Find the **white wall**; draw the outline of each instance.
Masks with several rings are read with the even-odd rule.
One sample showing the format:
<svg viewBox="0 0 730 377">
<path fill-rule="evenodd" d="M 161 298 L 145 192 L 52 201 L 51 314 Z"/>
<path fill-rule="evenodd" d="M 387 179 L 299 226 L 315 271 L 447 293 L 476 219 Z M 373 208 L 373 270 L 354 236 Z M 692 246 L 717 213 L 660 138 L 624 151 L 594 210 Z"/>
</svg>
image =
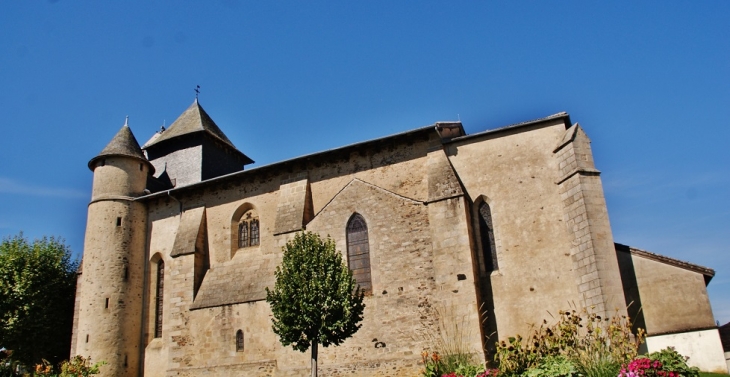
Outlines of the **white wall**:
<svg viewBox="0 0 730 377">
<path fill-rule="evenodd" d="M 689 356 L 688 365 L 697 367 L 703 371 L 724 373 L 728 373 L 728 363 L 726 362 L 718 330 L 712 329 L 706 330 L 665 335 L 653 336 L 647 337 L 646 342 L 648 352 L 656 352 L 671 346 L 678 352 L 684 356 Z"/>
</svg>

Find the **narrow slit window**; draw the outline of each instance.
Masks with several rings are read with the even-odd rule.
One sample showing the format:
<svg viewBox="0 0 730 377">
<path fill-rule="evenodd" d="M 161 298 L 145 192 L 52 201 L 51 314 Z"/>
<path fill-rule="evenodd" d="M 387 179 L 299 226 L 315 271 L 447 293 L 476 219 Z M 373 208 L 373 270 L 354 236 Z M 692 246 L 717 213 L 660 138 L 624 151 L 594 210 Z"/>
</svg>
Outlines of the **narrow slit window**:
<svg viewBox="0 0 730 377">
<path fill-rule="evenodd" d="M 366 223 L 363 217 L 355 212 L 348 222 L 346 230 L 347 240 L 347 248 L 348 266 L 352 272 L 357 283 L 364 292 L 368 293 L 372 293 L 372 285 L 370 261 L 368 231 Z"/>
<path fill-rule="evenodd" d="M 89 341 L 89 333 L 88 335 L 87 333 L 85 342 L 88 343 Z"/>
<path fill-rule="evenodd" d="M 236 334 L 236 351 L 239 352 L 243 352 L 244 350 L 244 336 L 243 331 L 239 329 Z"/>
<path fill-rule="evenodd" d="M 109 298 L 106 298 L 105 301 L 105 308 L 108 308 L 109 306 Z"/>
<path fill-rule="evenodd" d="M 116 226 L 119 227 L 121 226 L 121 222 L 122 218 L 121 217 L 117 217 L 116 220 Z"/>
<path fill-rule="evenodd" d="M 486 202 L 482 202 L 479 206 L 478 216 L 480 236 L 482 250 L 482 254 L 486 272 L 491 272 L 498 269 L 498 262 L 497 258 L 491 211 L 489 206 Z"/>
<path fill-rule="evenodd" d="M 163 313 L 163 303 L 164 281 L 164 263 L 161 259 L 157 265 L 156 293 L 155 312 L 155 338 L 162 338 Z"/>
</svg>

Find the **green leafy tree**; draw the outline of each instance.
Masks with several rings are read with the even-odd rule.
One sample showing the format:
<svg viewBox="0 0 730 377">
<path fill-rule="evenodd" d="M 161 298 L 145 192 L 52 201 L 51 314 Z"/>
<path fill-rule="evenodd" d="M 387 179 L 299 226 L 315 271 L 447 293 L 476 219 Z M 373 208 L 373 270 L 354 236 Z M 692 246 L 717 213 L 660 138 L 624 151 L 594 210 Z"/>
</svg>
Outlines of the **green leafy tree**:
<svg viewBox="0 0 730 377">
<path fill-rule="evenodd" d="M 12 358 L 28 366 L 39 363 L 44 359 L 56 363 L 69 356 L 74 305 L 77 262 L 71 258 L 71 251 L 62 239 L 52 237 L 39 239 L 29 242 L 21 233 L 15 236 L 5 238 L 0 244 L 0 346 L 13 350 Z"/>
<path fill-rule="evenodd" d="M 332 239 L 322 240 L 318 234 L 310 232 L 300 232 L 283 247 L 283 262 L 275 271 L 276 281 L 273 291 L 267 288 L 267 301 L 270 305 L 273 313 L 273 330 L 280 338 L 281 343 L 285 346 L 291 346 L 302 353 L 311 347 L 313 377 L 317 376 L 317 354 L 318 346 L 338 345 L 351 336 L 362 326 L 358 323 L 363 319 L 364 305 L 363 301 L 364 293 L 356 283 L 351 272 L 345 264 Z"/>
</svg>

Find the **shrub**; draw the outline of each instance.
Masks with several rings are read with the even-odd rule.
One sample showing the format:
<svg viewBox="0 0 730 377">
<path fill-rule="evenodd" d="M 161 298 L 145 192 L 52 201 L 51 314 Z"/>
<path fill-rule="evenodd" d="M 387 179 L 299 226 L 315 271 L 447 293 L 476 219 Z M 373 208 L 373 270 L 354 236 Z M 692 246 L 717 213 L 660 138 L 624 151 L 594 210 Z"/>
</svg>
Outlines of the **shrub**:
<svg viewBox="0 0 730 377">
<path fill-rule="evenodd" d="M 541 370 L 541 363 L 545 363 L 547 358 L 561 356 L 572 363 L 578 373 L 588 377 L 616 376 L 619 372 L 622 364 L 634 359 L 638 353 L 638 346 L 643 340 L 644 334 L 642 329 L 634 336 L 631 332 L 631 322 L 624 316 L 615 316 L 611 318 L 604 318 L 585 309 L 580 312 L 573 310 L 560 311 L 557 322 L 549 326 L 546 319 L 526 340 L 518 335 L 497 344 L 495 359 L 499 366 L 500 371 L 507 375 L 520 375 L 530 370 Z"/>
<path fill-rule="evenodd" d="M 102 361 L 91 365 L 90 358 L 85 358 L 82 356 L 77 355 L 69 360 L 62 361 L 59 366 L 60 373 L 56 374 L 52 365 L 46 359 L 40 364 L 35 365 L 34 376 L 61 377 L 85 377 L 100 373 L 100 367 L 106 363 Z"/>
<path fill-rule="evenodd" d="M 571 377 L 578 376 L 578 372 L 574 363 L 564 356 L 547 356 L 539 361 L 538 366 L 529 369 L 521 375 L 525 377 Z"/>
<path fill-rule="evenodd" d="M 424 369 L 422 372 L 422 377 L 483 377 L 498 376 L 499 369 L 485 369 L 484 365 L 474 363 L 470 360 L 460 364 L 446 361 L 436 352 L 430 353 L 422 352 L 422 360 L 424 364 Z"/>
<path fill-rule="evenodd" d="M 87 376 L 100 373 L 100 367 L 106 364 L 103 360 L 92 365 L 90 363 L 90 358 L 85 358 L 82 356 L 77 355 L 68 361 L 63 361 L 60 366 L 61 372 L 58 377 L 76 377 Z"/>
</svg>

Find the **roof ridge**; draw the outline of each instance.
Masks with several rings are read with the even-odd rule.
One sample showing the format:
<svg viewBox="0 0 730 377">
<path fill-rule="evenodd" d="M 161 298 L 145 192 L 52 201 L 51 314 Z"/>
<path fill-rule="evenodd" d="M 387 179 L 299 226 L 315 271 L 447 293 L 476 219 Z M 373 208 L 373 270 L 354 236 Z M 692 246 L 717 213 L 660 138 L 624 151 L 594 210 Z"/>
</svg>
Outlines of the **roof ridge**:
<svg viewBox="0 0 730 377">
<path fill-rule="evenodd" d="M 159 132 L 159 137 L 154 137 L 141 148 L 146 149 L 161 142 L 197 132 L 203 132 L 215 138 L 233 149 L 239 151 L 202 107 L 197 99 L 164 131 Z"/>
</svg>

